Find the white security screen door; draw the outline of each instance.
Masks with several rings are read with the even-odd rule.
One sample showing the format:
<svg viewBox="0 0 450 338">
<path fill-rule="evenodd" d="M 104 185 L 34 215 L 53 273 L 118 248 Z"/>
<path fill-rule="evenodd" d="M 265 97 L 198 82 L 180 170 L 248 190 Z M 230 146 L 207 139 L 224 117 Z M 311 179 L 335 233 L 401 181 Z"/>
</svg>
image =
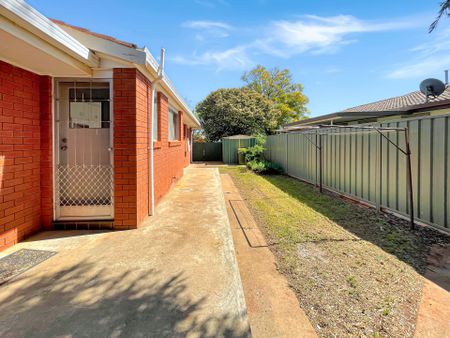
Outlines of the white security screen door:
<svg viewBox="0 0 450 338">
<path fill-rule="evenodd" d="M 112 119 L 111 86 L 109 81 L 103 80 L 99 81 L 79 82 L 59 81 L 56 86 L 55 145 L 55 186 L 56 218 L 60 220 L 107 219 L 113 218 L 113 188 Z"/>
</svg>

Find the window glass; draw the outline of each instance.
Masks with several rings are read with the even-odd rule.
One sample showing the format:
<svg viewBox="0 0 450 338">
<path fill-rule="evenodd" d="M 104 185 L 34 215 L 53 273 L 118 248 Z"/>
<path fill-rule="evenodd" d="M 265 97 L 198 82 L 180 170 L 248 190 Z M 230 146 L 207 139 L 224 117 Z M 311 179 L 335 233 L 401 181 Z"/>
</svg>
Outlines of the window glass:
<svg viewBox="0 0 450 338">
<path fill-rule="evenodd" d="M 169 140 L 178 140 L 179 138 L 179 124 L 178 113 L 175 109 L 169 108 Z"/>
<path fill-rule="evenodd" d="M 158 123 L 159 119 L 158 106 L 158 102 L 157 95 L 155 95 L 154 100 L 154 104 L 153 121 L 152 120 L 153 128 L 153 140 L 156 141 L 159 139 L 158 136 Z"/>
<path fill-rule="evenodd" d="M 99 87 L 93 88 L 81 87 L 83 88 L 69 88 L 69 118 L 70 122 L 69 124 L 70 128 L 92 128 L 97 129 L 110 127 L 110 105 L 109 88 L 103 88 Z"/>
</svg>

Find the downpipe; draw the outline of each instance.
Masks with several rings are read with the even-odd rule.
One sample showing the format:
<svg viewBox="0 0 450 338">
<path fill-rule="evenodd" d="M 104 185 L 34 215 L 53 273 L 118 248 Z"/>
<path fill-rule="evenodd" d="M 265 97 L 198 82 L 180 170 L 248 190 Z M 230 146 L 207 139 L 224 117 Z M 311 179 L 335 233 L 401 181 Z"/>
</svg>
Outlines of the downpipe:
<svg viewBox="0 0 450 338">
<path fill-rule="evenodd" d="M 151 118 L 149 122 L 149 126 L 151 126 L 150 131 L 150 143 L 149 147 L 150 157 L 150 171 L 151 175 L 150 182 L 151 198 L 149 208 L 150 214 L 152 217 L 155 213 L 155 200 L 154 196 L 155 192 L 154 185 L 154 148 L 153 144 L 154 140 L 154 128 L 153 124 L 155 111 L 155 106 L 156 90 L 156 86 L 159 82 L 163 80 L 164 76 L 164 69 L 165 49 L 162 47 L 160 57 L 160 63 L 158 69 L 158 76 L 155 80 L 151 82 L 152 88 L 152 101 Z"/>
</svg>

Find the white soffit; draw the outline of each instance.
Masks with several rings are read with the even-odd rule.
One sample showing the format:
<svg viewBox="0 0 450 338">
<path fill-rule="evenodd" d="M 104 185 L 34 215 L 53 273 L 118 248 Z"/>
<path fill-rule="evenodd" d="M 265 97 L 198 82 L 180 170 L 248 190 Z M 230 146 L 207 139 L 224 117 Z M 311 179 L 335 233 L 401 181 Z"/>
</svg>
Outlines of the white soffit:
<svg viewBox="0 0 450 338">
<path fill-rule="evenodd" d="M 46 41 L 54 45 L 77 59 L 90 66 L 94 67 L 98 65 L 98 58 L 85 46 L 67 33 L 46 17 L 22 0 L 0 0 L 0 14 L 12 21 L 15 24 L 25 29 Z"/>
</svg>

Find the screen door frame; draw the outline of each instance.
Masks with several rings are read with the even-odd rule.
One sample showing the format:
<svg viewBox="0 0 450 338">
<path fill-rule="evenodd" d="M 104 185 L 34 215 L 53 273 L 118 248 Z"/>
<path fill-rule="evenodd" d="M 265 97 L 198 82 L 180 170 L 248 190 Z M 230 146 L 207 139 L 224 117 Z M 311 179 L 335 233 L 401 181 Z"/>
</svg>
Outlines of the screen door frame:
<svg viewBox="0 0 450 338">
<path fill-rule="evenodd" d="M 114 113 L 113 80 L 110 78 L 56 78 L 53 86 L 54 94 L 54 106 L 53 129 L 54 133 L 53 142 L 53 189 L 54 211 L 54 219 L 57 221 L 65 220 L 69 221 L 84 220 L 114 220 L 114 175 Z M 60 149 L 61 145 L 60 124 L 60 83 L 70 83 L 72 82 L 76 88 L 76 83 L 85 84 L 90 84 L 95 88 L 97 83 L 108 83 L 109 87 L 109 141 L 109 165 L 111 168 L 111 180 L 110 205 L 96 208 L 95 206 L 90 207 L 82 206 L 78 207 L 74 206 L 68 214 L 61 205 L 58 176 L 58 167 L 60 164 Z"/>
</svg>

